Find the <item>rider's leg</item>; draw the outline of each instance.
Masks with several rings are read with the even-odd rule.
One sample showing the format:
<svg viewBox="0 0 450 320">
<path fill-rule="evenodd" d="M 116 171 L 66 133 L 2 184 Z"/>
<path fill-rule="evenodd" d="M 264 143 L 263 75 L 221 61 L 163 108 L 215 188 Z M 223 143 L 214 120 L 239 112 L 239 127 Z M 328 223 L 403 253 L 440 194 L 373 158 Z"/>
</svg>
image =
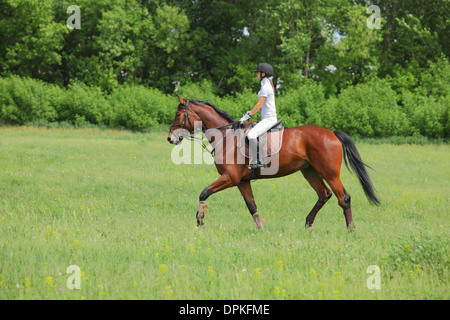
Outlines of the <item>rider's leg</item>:
<svg viewBox="0 0 450 320">
<path fill-rule="evenodd" d="M 252 129 L 250 131 L 247 136 L 249 141 L 249 150 L 250 164 L 260 163 L 259 158 L 260 155 L 258 151 L 258 145 L 257 138 L 262 134 L 268 131 L 277 121 L 277 117 L 269 117 L 263 119 Z M 261 152 L 262 154 L 262 149 Z"/>
</svg>

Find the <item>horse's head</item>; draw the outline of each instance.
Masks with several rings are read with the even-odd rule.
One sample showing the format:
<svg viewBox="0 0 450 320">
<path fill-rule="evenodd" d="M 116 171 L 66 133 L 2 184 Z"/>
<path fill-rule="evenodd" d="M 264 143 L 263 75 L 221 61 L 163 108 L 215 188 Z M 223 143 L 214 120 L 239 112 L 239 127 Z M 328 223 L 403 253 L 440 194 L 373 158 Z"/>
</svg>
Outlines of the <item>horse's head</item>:
<svg viewBox="0 0 450 320">
<path fill-rule="evenodd" d="M 188 136 L 195 131 L 194 123 L 200 121 L 200 119 L 196 113 L 190 108 L 189 101 L 178 97 L 180 103 L 178 106 L 175 117 L 169 131 L 168 140 L 171 144 L 178 144 L 182 141 L 184 136 Z"/>
</svg>

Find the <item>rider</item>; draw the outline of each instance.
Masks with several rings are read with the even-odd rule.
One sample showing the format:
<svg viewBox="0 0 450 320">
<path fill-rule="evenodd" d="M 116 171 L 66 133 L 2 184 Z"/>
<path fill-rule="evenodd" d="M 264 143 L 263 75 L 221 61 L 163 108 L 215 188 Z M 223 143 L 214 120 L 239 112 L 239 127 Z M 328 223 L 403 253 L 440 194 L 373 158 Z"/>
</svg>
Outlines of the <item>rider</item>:
<svg viewBox="0 0 450 320">
<path fill-rule="evenodd" d="M 275 103 L 275 90 L 272 79 L 273 69 L 271 65 L 267 63 L 260 63 L 254 72 L 257 72 L 257 77 L 261 84 L 261 88 L 258 94 L 258 101 L 251 111 L 247 111 L 239 121 L 243 125 L 247 120 L 261 109 L 261 121 L 254 127 L 250 131 L 247 136 L 249 141 L 250 155 L 251 155 L 249 169 L 256 169 L 266 166 L 260 161 L 257 139 L 260 135 L 268 131 L 272 127 L 274 126 L 277 121 L 277 117 Z"/>
</svg>

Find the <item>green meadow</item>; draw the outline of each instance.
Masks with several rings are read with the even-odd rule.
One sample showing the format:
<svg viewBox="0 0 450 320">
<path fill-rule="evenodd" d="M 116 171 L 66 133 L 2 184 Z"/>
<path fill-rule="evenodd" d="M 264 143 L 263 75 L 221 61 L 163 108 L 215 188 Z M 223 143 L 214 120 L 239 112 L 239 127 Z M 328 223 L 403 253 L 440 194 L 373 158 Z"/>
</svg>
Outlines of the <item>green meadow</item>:
<svg viewBox="0 0 450 320">
<path fill-rule="evenodd" d="M 219 176 L 213 164 L 174 164 L 171 159 L 173 147 L 167 141 L 167 132 L 139 133 L 93 129 L 48 129 L 28 127 L 2 127 L 0 131 L 0 299 L 280 299 L 449 299 L 449 209 L 450 145 L 414 145 L 372 144 L 358 140 L 357 145 L 364 161 L 374 169 L 368 171 L 383 205 L 375 208 L 369 204 L 356 178 L 343 166 L 341 175 L 344 185 L 351 195 L 356 231 L 346 231 L 344 216 L 334 196 L 317 215 L 312 233 L 303 229 L 306 216 L 316 201 L 316 195 L 300 172 L 284 178 L 254 181 L 252 185 L 259 213 L 266 221 L 266 228 L 258 231 L 237 188 L 231 188 L 213 195 L 207 200 L 209 211 L 205 217 L 205 228 L 197 228 L 195 216 L 200 192 Z M 371 286 L 374 274 L 369 266 L 379 266 L 380 289 Z M 78 273 L 79 289 L 72 286 Z"/>
</svg>

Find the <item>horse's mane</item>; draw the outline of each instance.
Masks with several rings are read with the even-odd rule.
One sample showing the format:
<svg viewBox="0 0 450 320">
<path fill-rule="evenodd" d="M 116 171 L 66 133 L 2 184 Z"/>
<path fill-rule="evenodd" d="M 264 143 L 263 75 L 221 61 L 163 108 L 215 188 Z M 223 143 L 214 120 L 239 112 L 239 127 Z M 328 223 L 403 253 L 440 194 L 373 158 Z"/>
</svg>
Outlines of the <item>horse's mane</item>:
<svg viewBox="0 0 450 320">
<path fill-rule="evenodd" d="M 223 118 L 230 122 L 230 123 L 234 121 L 233 117 L 228 113 L 227 112 L 220 109 L 216 106 L 210 103 L 195 99 L 190 99 L 189 101 L 197 105 L 202 106 L 207 106 L 212 108 Z"/>
</svg>

